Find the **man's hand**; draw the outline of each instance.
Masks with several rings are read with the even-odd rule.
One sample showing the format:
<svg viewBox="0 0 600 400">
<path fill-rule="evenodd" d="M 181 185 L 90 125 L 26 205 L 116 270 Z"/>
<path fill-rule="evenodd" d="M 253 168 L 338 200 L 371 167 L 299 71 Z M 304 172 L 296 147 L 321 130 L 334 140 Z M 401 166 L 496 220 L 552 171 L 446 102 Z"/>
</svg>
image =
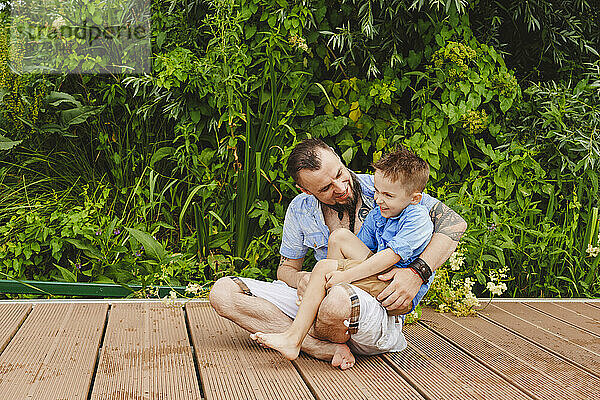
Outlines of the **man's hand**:
<svg viewBox="0 0 600 400">
<path fill-rule="evenodd" d="M 412 305 L 412 301 L 417 294 L 423 282 L 420 277 L 409 268 L 393 268 L 392 270 L 384 274 L 378 276 L 379 279 L 385 281 L 391 281 L 387 287 L 376 297 L 388 311 L 399 310 L 404 314 L 410 312 Z"/>
<path fill-rule="evenodd" d="M 297 281 L 297 291 L 298 299 L 297 304 L 299 305 L 301 301 L 303 293 L 304 293 L 308 284 L 310 277 L 310 272 L 303 271 L 298 273 L 301 274 L 301 278 Z"/>
<path fill-rule="evenodd" d="M 349 282 L 349 280 L 345 271 L 334 271 L 327 273 L 325 276 L 326 283 L 325 284 L 326 289 L 328 289 L 337 284 Z"/>
</svg>

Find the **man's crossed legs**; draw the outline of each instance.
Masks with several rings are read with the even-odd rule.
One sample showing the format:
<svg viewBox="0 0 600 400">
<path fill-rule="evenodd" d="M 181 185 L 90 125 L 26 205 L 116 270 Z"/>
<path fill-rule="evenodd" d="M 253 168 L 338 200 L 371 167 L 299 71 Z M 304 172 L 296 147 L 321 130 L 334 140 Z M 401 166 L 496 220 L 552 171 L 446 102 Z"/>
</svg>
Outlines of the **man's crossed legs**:
<svg viewBox="0 0 600 400">
<path fill-rule="evenodd" d="M 389 315 L 378 301 L 366 292 L 351 285 L 343 284 L 331 288 L 320 306 L 315 323 L 302 343 L 301 350 L 318 359 L 330 361 L 332 365 L 344 369 L 350 368 L 355 363 L 350 347 L 355 354 L 378 354 L 390 351 L 401 351 L 407 346 L 402 330 L 402 320 Z M 246 278 L 228 278 L 220 278 L 214 285 L 210 294 L 210 303 L 220 315 L 231 320 L 252 333 L 259 331 L 267 333 L 284 332 L 290 325 L 298 310 L 296 289 L 292 288 L 280 281 L 270 283 Z M 337 264 L 337 260 L 323 260 L 318 263 L 333 263 Z"/>
<path fill-rule="evenodd" d="M 260 287 L 269 292 L 273 293 L 272 288 L 283 289 L 296 297 L 295 290 L 282 282 L 276 283 L 269 283 L 255 280 L 225 277 L 220 279 L 213 285 L 209 298 L 211 304 L 218 314 L 230 320 L 252 333 L 259 331 L 271 333 L 281 332 L 287 329 L 292 323 L 292 319 L 271 302 L 263 298 L 254 296 L 247 286 L 251 287 L 259 295 L 263 292 Z M 347 293 L 341 288 L 332 289 L 321 305 L 317 318 L 313 327 L 302 343 L 302 351 L 318 359 L 330 361 L 333 366 L 345 369 L 352 367 L 355 361 L 354 357 L 345 342 L 349 339 L 348 330 L 344 323 L 350 316 L 351 305 Z M 297 298 L 283 295 L 287 298 L 286 311 L 295 314 L 293 310 L 298 308 L 295 303 Z M 282 293 L 281 289 L 275 292 Z"/>
</svg>

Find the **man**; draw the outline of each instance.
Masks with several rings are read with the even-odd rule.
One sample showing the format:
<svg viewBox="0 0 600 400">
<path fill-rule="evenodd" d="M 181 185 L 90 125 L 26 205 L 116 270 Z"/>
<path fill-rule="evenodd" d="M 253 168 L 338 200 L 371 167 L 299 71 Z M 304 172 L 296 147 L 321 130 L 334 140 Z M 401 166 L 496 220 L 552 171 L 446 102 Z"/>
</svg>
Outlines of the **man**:
<svg viewBox="0 0 600 400">
<path fill-rule="evenodd" d="M 278 281 L 271 283 L 242 278 L 220 278 L 210 292 L 210 302 L 218 313 L 253 333 L 260 331 L 269 333 L 286 331 L 297 311 L 297 298 L 302 296 L 311 273 L 302 271 L 302 263 L 310 247 L 319 263 L 338 261 L 326 260 L 328 235 L 338 228 L 345 228 L 357 234 L 367 214 L 374 206 L 374 188 L 372 175 L 357 175 L 347 169 L 332 149 L 319 139 L 308 139 L 298 144 L 288 158 L 288 171 L 302 192 L 291 201 L 286 214 L 280 251 L 281 258 L 277 273 Z M 314 325 L 302 344 L 302 350 L 315 358 L 330 361 L 332 365 L 344 369 L 351 367 L 355 363 L 349 345 L 356 354 L 373 354 L 397 350 L 405 338 L 387 334 L 400 331 L 389 325 L 386 310 L 397 310 L 404 314 L 410 312 L 427 292 L 435 270 L 444 263 L 453 252 L 467 225 L 460 216 L 443 204 L 430 196 L 424 195 L 422 202 L 430 211 L 434 227 L 433 237 L 423 253 L 407 268 L 398 268 L 380 276 L 381 281 L 391 281 L 376 299 L 352 285 L 339 285 L 331 288 L 321 305 Z"/>
</svg>

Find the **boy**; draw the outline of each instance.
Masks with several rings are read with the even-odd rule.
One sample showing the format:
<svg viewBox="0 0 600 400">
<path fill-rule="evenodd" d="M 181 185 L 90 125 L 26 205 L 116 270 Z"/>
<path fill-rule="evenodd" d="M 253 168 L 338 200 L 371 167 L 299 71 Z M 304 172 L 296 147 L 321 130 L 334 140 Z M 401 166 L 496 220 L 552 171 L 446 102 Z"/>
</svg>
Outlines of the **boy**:
<svg viewBox="0 0 600 400">
<path fill-rule="evenodd" d="M 339 260 L 337 270 L 332 270 L 329 264 L 317 264 L 312 273 L 297 314 L 292 324 L 285 332 L 277 334 L 266 334 L 261 332 L 251 335 L 252 339 L 257 340 L 261 345 L 275 349 L 291 360 L 297 358 L 303 341 L 315 319 L 319 306 L 326 294 L 326 290 L 337 284 L 350 283 L 376 297 L 388 284 L 379 280 L 377 275 L 392 268 L 408 266 L 425 248 L 432 236 L 433 225 L 427 209 L 419 204 L 429 176 L 429 167 L 427 163 L 405 148 L 383 156 L 375 165 L 375 202 L 377 206 L 368 215 L 358 235 L 354 236 L 349 230 L 339 229 L 332 233 L 329 240 L 327 258 Z"/>
</svg>

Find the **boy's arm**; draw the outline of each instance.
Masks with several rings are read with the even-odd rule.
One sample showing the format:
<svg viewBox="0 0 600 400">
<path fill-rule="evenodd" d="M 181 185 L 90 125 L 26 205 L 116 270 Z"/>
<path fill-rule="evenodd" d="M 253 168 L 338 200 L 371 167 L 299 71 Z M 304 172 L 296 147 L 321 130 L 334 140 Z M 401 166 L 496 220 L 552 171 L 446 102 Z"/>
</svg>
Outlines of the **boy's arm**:
<svg viewBox="0 0 600 400">
<path fill-rule="evenodd" d="M 373 255 L 354 267 L 344 271 L 344 276 L 350 283 L 376 274 L 381 273 L 401 260 L 401 257 L 395 253 L 392 249 L 387 248 Z"/>
</svg>

